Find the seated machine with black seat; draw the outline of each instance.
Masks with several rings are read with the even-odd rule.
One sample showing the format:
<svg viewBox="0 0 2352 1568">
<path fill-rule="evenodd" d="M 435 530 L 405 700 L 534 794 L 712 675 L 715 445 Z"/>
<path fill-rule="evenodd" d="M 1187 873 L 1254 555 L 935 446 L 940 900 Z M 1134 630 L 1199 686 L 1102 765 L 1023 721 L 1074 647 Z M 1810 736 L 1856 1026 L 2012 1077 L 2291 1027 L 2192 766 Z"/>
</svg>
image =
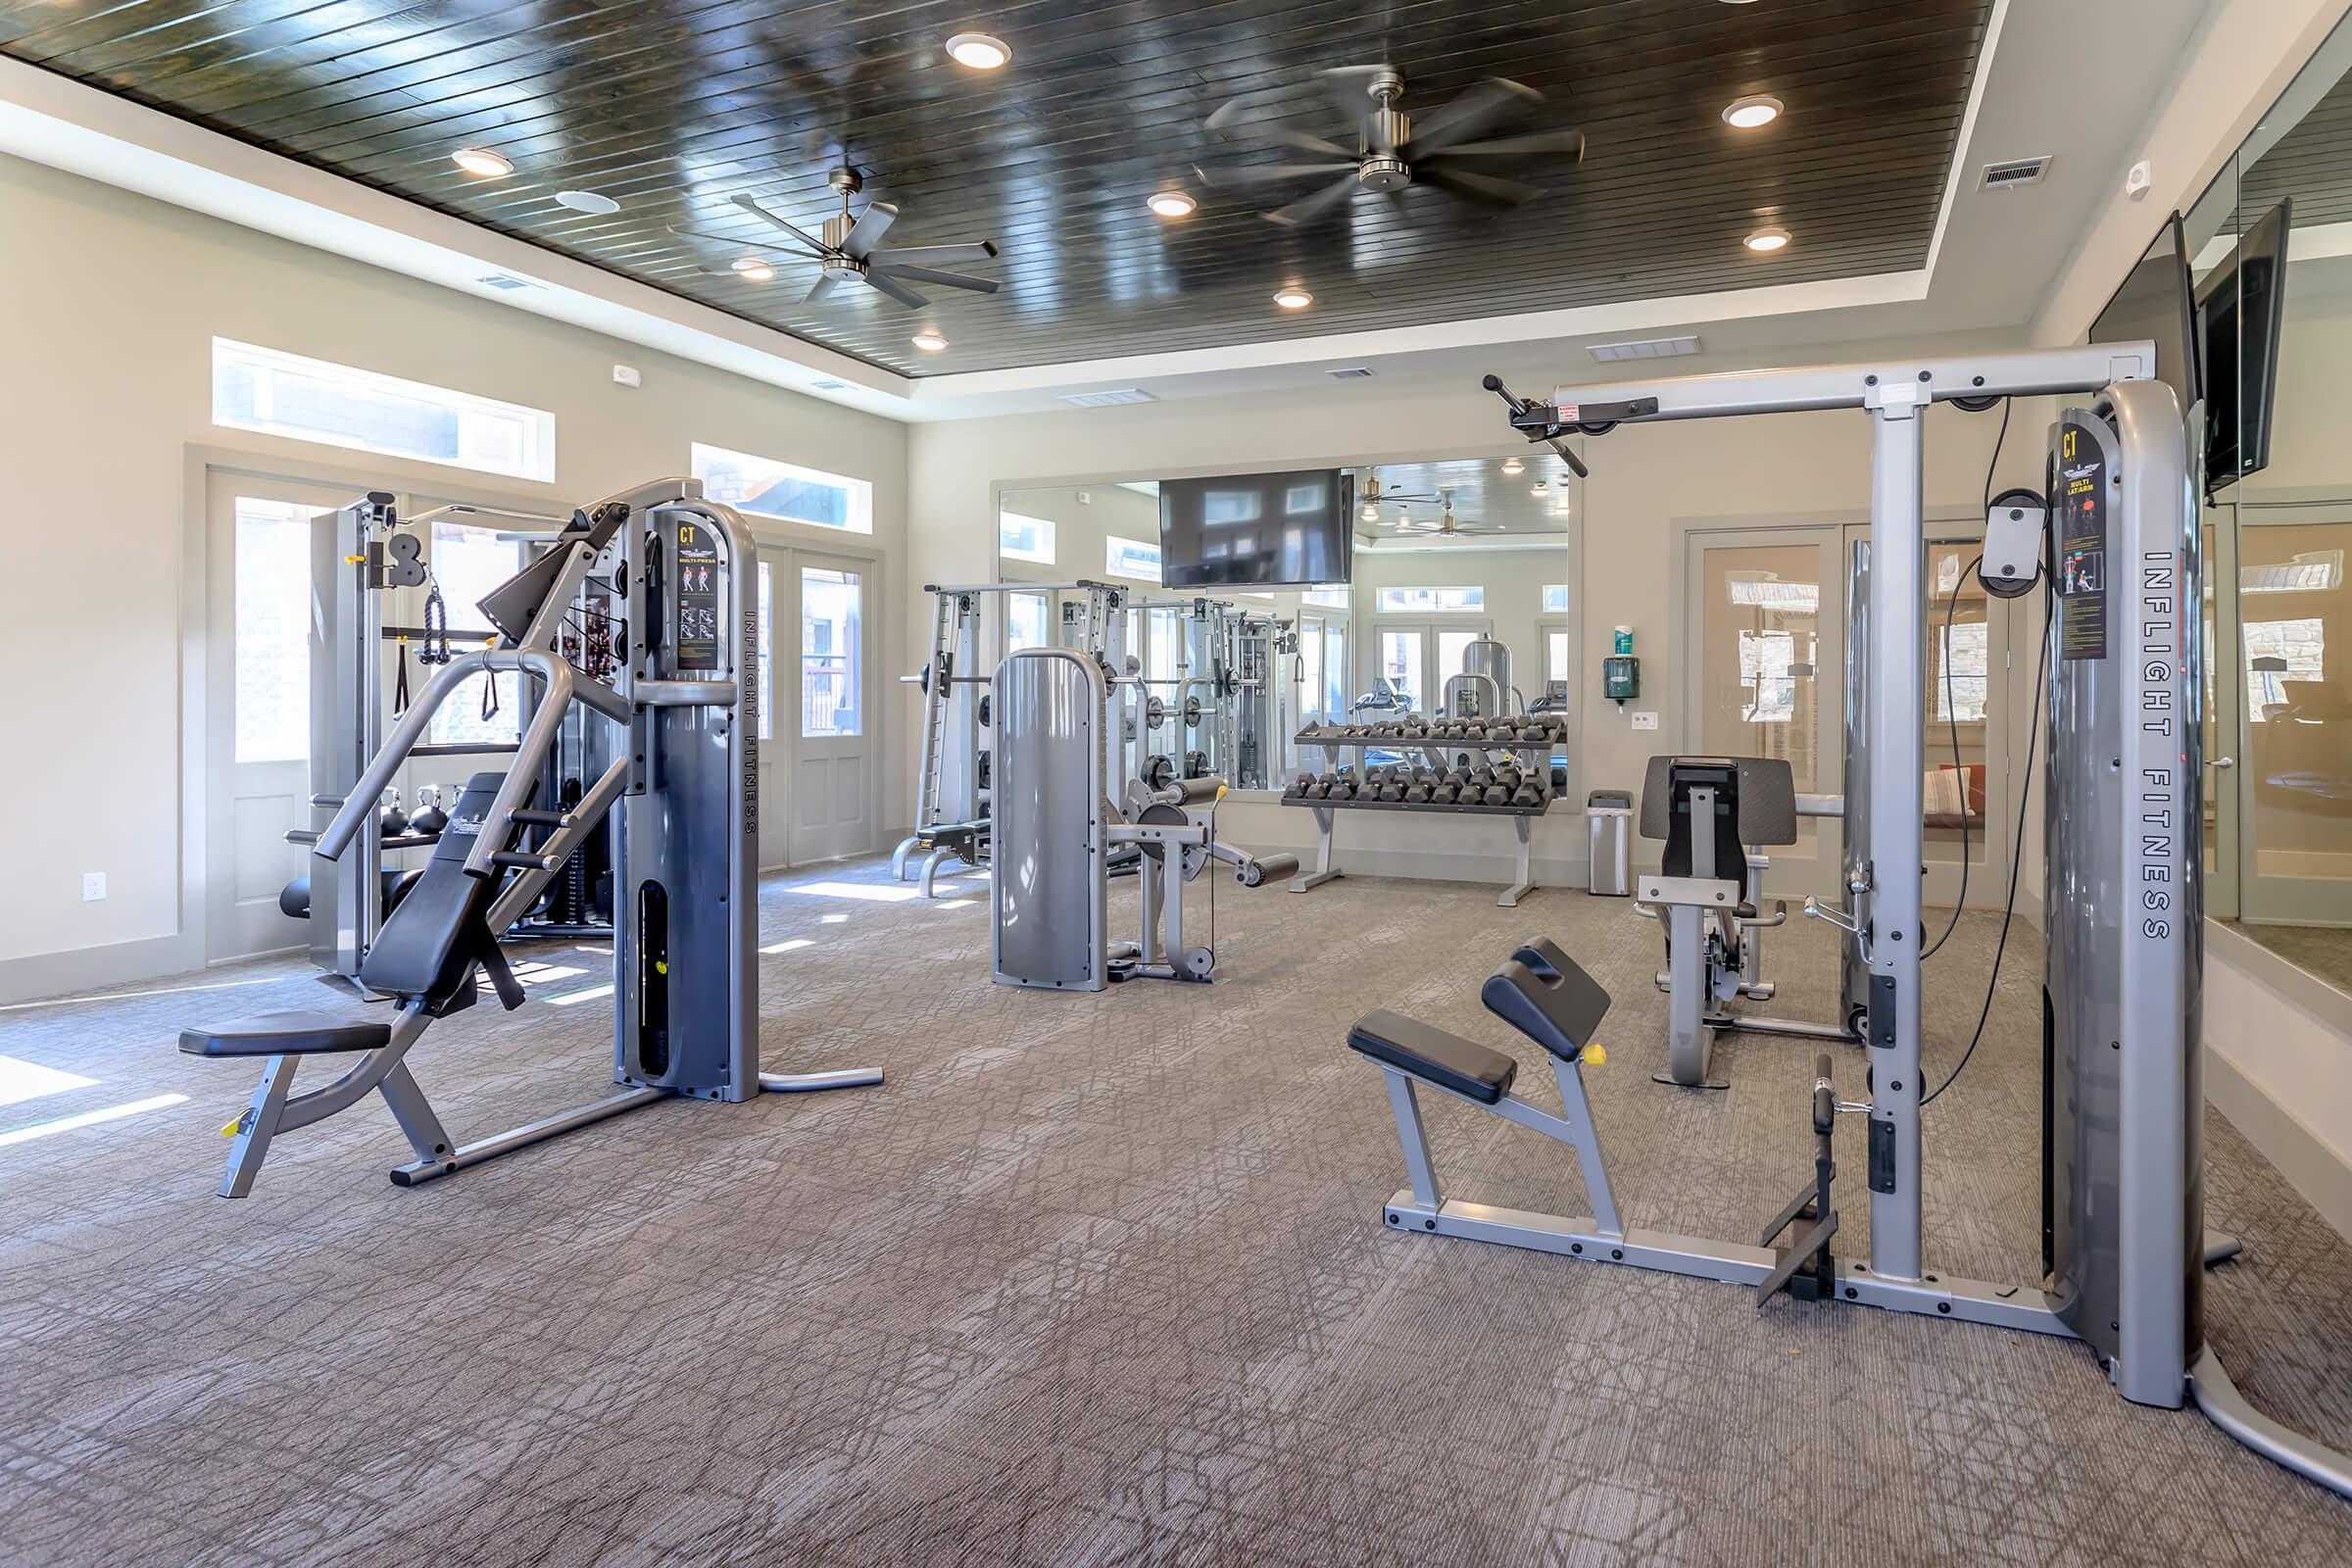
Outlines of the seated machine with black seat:
<svg viewBox="0 0 2352 1568">
<path fill-rule="evenodd" d="M 758 1044 L 757 743 L 756 620 L 741 604 L 739 571 L 754 559 L 751 538 L 732 510 L 703 500 L 699 480 L 658 480 L 582 511 L 538 558 L 480 603 L 505 643 L 447 662 L 399 721 L 322 831 L 290 834 L 327 863 L 349 855 L 381 793 L 452 693 L 474 673 L 517 670 L 536 684 L 536 699 L 509 772 L 472 775 L 418 880 L 384 919 L 359 963 L 361 987 L 391 1000 L 389 1019 L 375 1006 L 270 1014 L 182 1031 L 179 1049 L 194 1055 L 267 1058 L 260 1085 L 237 1122 L 220 1195 L 244 1197 L 277 1134 L 314 1123 L 380 1091 L 416 1154 L 391 1177 L 409 1187 L 671 1096 L 741 1102 L 760 1095 L 878 1084 L 882 1075 L 861 1068 L 787 1076 L 760 1072 Z M 610 833 L 615 884 L 613 1075 L 617 1094 L 468 1145 L 453 1146 L 405 1060 L 430 1021 L 472 1005 L 483 974 L 510 1010 L 525 1000 L 498 943 L 593 831 Z M 629 636 L 607 682 L 569 662 L 558 641 L 575 594 L 589 572 L 625 587 Z M 573 705 L 621 731 L 610 764 L 574 805 L 548 810 L 532 808 L 545 762 Z M 294 1095 L 291 1082 L 303 1056 L 356 1054 L 361 1058 L 328 1086 Z"/>
<path fill-rule="evenodd" d="M 1796 801 L 1789 762 L 1773 759 L 1657 756 L 1649 759 L 1639 824 L 1643 837 L 1664 841 L 1661 869 L 1638 878 L 1637 913 L 1664 922 L 1668 967 L 1656 976 L 1657 987 L 1669 996 L 1669 1067 L 1656 1081 L 1688 1087 L 1725 1088 L 1709 1077 L 1716 1029 L 1747 1026 L 1731 1005 L 1740 999 L 1770 1000 L 1775 986 L 1761 977 L 1761 931 L 1786 922 L 1786 906 L 1762 912 L 1761 875 L 1769 863 L 1759 848 L 1796 842 Z"/>
</svg>

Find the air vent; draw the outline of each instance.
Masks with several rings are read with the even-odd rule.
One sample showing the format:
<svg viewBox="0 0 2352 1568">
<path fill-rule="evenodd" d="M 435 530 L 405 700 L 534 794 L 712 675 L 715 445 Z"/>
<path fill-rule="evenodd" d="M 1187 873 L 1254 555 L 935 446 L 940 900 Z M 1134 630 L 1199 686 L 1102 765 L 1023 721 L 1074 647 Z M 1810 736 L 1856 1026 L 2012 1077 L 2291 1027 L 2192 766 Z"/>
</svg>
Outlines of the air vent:
<svg viewBox="0 0 2352 1568">
<path fill-rule="evenodd" d="M 1328 369 L 1327 373 L 1330 377 L 1340 380 L 1352 380 L 1373 378 L 1377 372 L 1368 366 Z"/>
<path fill-rule="evenodd" d="M 1988 164 L 1983 168 L 1979 188 L 1987 189 L 2003 189 L 2038 183 L 2042 180 L 2052 161 L 2052 154 L 2038 157 Z"/>
<path fill-rule="evenodd" d="M 1138 388 L 1126 388 L 1083 393 L 1061 395 L 1060 400 L 1075 407 L 1090 408 L 1152 403 L 1157 401 L 1152 395 Z"/>
<path fill-rule="evenodd" d="M 826 379 L 811 384 L 811 390 L 820 391 L 840 390 L 846 387 L 848 383 L 837 379 Z"/>
<path fill-rule="evenodd" d="M 518 290 L 532 287 L 531 282 L 504 273 L 483 276 L 476 279 L 478 284 L 502 290 Z"/>
<path fill-rule="evenodd" d="M 1613 363 L 1693 355 L 1700 351 L 1699 339 L 1694 334 L 1676 337 L 1623 342 L 1589 346 L 1589 352 L 1595 361 Z"/>
</svg>

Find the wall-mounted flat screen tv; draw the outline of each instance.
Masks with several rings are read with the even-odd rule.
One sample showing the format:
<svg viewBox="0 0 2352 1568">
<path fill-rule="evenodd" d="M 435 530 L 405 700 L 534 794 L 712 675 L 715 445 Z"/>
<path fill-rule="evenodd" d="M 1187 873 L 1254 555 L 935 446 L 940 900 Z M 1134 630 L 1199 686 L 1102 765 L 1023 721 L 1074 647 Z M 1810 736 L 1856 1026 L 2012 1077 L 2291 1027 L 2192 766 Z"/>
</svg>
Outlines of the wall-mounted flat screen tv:
<svg viewBox="0 0 2352 1568">
<path fill-rule="evenodd" d="M 2291 203 L 2284 198 L 2246 231 L 2229 257 L 2209 274 L 2196 293 L 2208 406 L 2206 427 L 2206 483 L 2208 496 L 2268 466 L 2277 387 L 2291 220 Z"/>
<path fill-rule="evenodd" d="M 1344 583 L 1350 580 L 1354 475 L 1346 469 L 1312 469 L 1160 481 L 1162 582 L 1169 588 L 1263 587 Z"/>
</svg>

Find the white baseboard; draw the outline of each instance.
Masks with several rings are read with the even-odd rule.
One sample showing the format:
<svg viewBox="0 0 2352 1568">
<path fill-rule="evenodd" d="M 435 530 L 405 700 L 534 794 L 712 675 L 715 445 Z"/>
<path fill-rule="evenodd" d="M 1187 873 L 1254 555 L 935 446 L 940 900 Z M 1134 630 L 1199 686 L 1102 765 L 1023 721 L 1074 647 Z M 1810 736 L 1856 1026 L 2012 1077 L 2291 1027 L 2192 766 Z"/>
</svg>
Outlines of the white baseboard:
<svg viewBox="0 0 2352 1568">
<path fill-rule="evenodd" d="M 2204 1081 L 2206 1099 L 2231 1122 L 2338 1233 L 2352 1240 L 2352 1167 L 2341 1161 L 2319 1135 L 2293 1112 L 2249 1080 L 2223 1054 L 2206 1052 Z M 2208 1223 L 2228 1230 L 2228 1217 L 2208 1212 Z"/>
<path fill-rule="evenodd" d="M 194 938 L 184 934 L 175 934 L 77 950 L 70 950 L 0 960 L 0 1004 L 42 1000 L 186 973 L 205 967 Z"/>
</svg>

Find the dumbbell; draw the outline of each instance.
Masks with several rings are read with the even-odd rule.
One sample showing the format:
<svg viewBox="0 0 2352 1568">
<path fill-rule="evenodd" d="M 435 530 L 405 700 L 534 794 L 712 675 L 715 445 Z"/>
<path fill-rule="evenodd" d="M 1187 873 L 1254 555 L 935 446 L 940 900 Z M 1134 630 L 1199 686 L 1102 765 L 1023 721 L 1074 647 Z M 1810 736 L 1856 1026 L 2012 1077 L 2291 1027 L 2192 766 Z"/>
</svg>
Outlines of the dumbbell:
<svg viewBox="0 0 2352 1568">
<path fill-rule="evenodd" d="M 1500 806 L 1509 804 L 1512 793 L 1509 788 L 1499 783 L 1494 783 L 1487 786 L 1484 791 L 1484 804 L 1491 806 Z"/>
<path fill-rule="evenodd" d="M 1531 807 L 1539 805 L 1541 801 L 1539 793 L 1532 784 L 1523 783 L 1514 790 L 1511 796 L 1510 804 L 1521 807 Z"/>
<path fill-rule="evenodd" d="M 1428 790 L 1427 799 L 1432 805 L 1453 805 L 1457 798 L 1457 790 L 1451 783 L 1441 783 Z"/>
<path fill-rule="evenodd" d="M 1402 801 L 1404 794 L 1404 787 L 1393 780 L 1381 784 L 1378 793 L 1378 799 L 1385 803 L 1396 803 Z"/>
<path fill-rule="evenodd" d="M 1429 802 L 1431 794 L 1431 786 L 1418 781 L 1403 789 L 1402 798 L 1404 803 L 1410 805 L 1421 805 Z"/>
</svg>

